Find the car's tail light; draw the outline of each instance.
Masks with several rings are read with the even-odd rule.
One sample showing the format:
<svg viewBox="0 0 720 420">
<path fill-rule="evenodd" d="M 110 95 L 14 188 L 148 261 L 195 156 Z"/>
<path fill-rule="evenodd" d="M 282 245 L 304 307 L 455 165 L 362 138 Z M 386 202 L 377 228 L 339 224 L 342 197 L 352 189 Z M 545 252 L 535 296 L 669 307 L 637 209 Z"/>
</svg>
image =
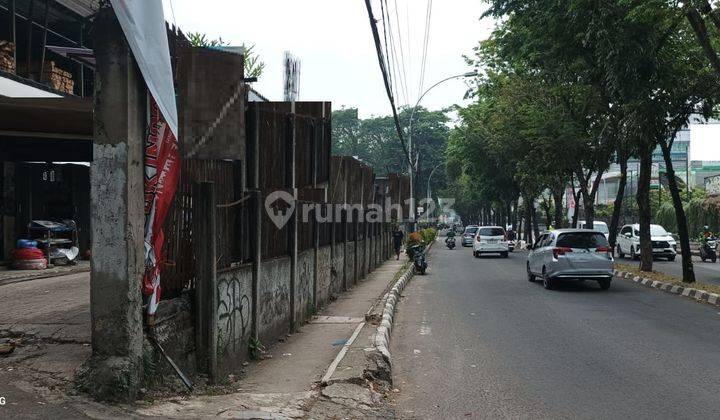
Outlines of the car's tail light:
<svg viewBox="0 0 720 420">
<path fill-rule="evenodd" d="M 567 253 L 573 253 L 572 248 L 562 247 L 557 247 L 553 249 L 553 255 L 555 259 L 566 254 Z"/>
<path fill-rule="evenodd" d="M 597 249 L 596 247 L 596 252 L 599 253 L 610 253 L 611 251 L 612 250 L 608 247 L 598 247 Z"/>
</svg>

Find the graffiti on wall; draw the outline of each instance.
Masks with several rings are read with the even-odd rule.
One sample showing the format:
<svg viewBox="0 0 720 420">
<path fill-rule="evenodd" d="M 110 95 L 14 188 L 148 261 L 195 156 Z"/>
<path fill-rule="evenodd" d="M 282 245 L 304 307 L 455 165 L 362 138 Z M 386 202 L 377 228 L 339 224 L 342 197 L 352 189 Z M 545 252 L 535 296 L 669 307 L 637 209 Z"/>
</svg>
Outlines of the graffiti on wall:
<svg viewBox="0 0 720 420">
<path fill-rule="evenodd" d="M 246 351 L 247 346 L 245 340 L 249 333 L 250 323 L 250 300 L 248 296 L 246 282 L 235 273 L 227 277 L 218 279 L 218 306 L 217 310 L 218 318 L 218 325 L 217 346 L 218 354 L 235 354 Z"/>
</svg>

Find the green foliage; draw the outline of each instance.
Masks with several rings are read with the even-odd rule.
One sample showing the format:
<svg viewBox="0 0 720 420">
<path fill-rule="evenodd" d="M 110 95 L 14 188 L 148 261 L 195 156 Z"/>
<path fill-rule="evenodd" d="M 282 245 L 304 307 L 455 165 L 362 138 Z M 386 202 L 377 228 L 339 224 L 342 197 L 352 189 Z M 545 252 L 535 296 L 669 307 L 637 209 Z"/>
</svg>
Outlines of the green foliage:
<svg viewBox="0 0 720 420">
<path fill-rule="evenodd" d="M 249 355 L 251 360 L 259 360 L 261 356 L 265 351 L 265 347 L 259 339 L 251 337 L 249 341 L 248 348 Z"/>
<path fill-rule="evenodd" d="M 189 32 L 187 35 L 189 41 L 191 45 L 198 47 L 213 47 L 226 46 L 230 44 L 221 39 L 223 38 L 211 39 L 205 34 L 197 32 Z"/>
<path fill-rule="evenodd" d="M 397 136 L 393 118 L 389 116 L 360 119 L 356 108 L 343 108 L 332 112 L 332 123 L 333 154 L 357 157 L 372 167 L 376 175 L 381 176 L 389 172 L 407 173 L 408 163 Z M 449 120 L 444 111 L 430 111 L 418 106 L 413 117 L 413 151 L 420 153 L 417 183 L 417 197 L 425 197 L 428 178 L 434 167 L 442 163 L 450 131 L 447 125 Z M 432 178 L 430 187 L 433 192 L 439 192 L 446 187 L 445 174 L 437 170 Z M 405 108 L 400 111 L 401 126 L 405 128 L 405 140 L 409 138 L 409 125 L 412 109 Z"/>
<path fill-rule="evenodd" d="M 674 207 L 671 203 L 667 202 L 662 204 L 655 214 L 654 222 L 664 227 L 667 231 L 675 233 L 677 232 L 677 221 Z"/>
<path fill-rule="evenodd" d="M 437 236 L 437 230 L 433 228 L 426 228 L 419 231 L 420 237 L 421 235 L 421 240 L 422 244 L 427 246 L 428 245 L 433 242 L 434 242 Z"/>
<path fill-rule="evenodd" d="M 241 47 L 244 49 L 244 67 L 245 77 L 260 77 L 265 69 L 265 63 L 262 61 L 254 50 L 255 45 L 247 46 L 243 43 Z M 196 47 L 207 47 L 209 48 L 227 46 L 230 44 L 220 37 L 216 39 L 211 39 L 205 34 L 197 32 L 189 32 L 187 35 L 190 44 Z"/>
</svg>

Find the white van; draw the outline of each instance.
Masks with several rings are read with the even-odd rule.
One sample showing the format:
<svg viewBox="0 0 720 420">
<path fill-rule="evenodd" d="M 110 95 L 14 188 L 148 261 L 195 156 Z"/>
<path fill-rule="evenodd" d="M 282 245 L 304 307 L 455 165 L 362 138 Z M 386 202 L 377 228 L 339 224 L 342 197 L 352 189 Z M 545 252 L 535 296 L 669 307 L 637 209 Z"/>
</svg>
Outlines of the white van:
<svg viewBox="0 0 720 420">
<path fill-rule="evenodd" d="M 593 230 L 599 232 L 603 233 L 609 241 L 609 229 L 607 223 L 606 223 L 602 221 L 594 221 L 593 226 Z M 578 229 L 586 229 L 586 225 L 587 225 L 586 221 L 583 220 L 578 222 Z"/>
</svg>

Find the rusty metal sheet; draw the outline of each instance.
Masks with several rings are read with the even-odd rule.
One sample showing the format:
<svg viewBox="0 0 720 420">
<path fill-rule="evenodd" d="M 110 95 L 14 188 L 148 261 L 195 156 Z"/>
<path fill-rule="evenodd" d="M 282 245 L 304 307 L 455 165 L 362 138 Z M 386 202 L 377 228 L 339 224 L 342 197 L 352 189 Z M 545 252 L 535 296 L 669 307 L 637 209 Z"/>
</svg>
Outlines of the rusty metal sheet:
<svg viewBox="0 0 720 420">
<path fill-rule="evenodd" d="M 245 132 L 246 86 L 243 81 L 244 77 L 243 56 L 238 54 L 204 48 L 184 46 L 178 48 L 178 75 L 180 139 L 181 153 L 184 158 L 244 160 L 245 155 Z"/>
</svg>

